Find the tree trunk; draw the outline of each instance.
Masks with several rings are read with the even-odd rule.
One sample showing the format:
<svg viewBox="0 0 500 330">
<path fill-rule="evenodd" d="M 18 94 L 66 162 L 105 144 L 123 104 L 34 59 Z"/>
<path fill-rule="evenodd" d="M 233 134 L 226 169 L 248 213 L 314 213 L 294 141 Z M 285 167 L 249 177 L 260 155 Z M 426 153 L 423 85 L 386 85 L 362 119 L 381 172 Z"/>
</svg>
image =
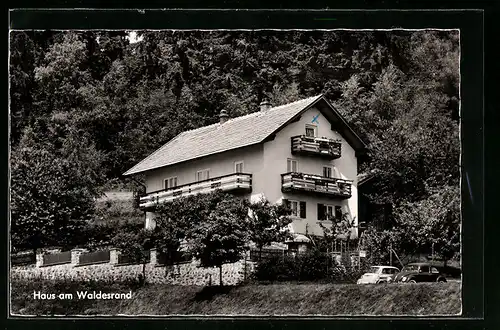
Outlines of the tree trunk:
<svg viewBox="0 0 500 330">
<path fill-rule="evenodd" d="M 263 247 L 261 245 L 259 248 L 259 263 L 261 261 L 262 257 L 262 251 Z"/>
<path fill-rule="evenodd" d="M 220 286 L 223 286 L 222 273 L 222 263 L 219 267 L 219 273 L 220 277 L 219 278 L 220 282 Z"/>
</svg>

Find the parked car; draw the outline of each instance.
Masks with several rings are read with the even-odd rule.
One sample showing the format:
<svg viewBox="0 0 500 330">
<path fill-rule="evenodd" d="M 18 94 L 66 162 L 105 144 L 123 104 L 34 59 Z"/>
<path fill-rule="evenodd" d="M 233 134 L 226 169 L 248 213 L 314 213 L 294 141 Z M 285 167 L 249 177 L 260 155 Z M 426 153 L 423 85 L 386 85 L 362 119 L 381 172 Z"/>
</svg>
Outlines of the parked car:
<svg viewBox="0 0 500 330">
<path fill-rule="evenodd" d="M 391 282 L 396 274 L 399 273 L 399 269 L 395 267 L 389 266 L 371 266 L 370 271 L 362 275 L 360 279 L 358 279 L 357 284 L 373 284 L 386 283 Z"/>
<path fill-rule="evenodd" d="M 395 282 L 413 283 L 422 282 L 446 282 L 446 278 L 434 267 L 428 263 L 411 263 L 405 266 L 404 266 L 400 273 L 397 274 L 395 278 Z"/>
</svg>

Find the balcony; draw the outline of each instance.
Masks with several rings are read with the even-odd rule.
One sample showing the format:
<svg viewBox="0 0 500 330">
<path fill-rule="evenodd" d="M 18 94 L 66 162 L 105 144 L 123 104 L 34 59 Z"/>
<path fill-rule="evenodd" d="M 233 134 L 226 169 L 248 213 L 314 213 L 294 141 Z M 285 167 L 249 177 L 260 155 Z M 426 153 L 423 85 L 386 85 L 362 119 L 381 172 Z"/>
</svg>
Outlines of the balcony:
<svg viewBox="0 0 500 330">
<path fill-rule="evenodd" d="M 162 190 L 151 192 L 139 199 L 139 207 L 142 209 L 149 209 L 153 207 L 158 203 L 168 202 L 180 197 L 193 195 L 201 193 L 208 193 L 220 189 L 226 192 L 251 192 L 252 188 L 252 174 L 242 173 L 236 173 L 209 179 Z"/>
<path fill-rule="evenodd" d="M 318 156 L 323 157 L 329 159 L 336 159 L 341 157 L 341 141 L 325 138 L 309 137 L 301 135 L 291 137 L 291 150 L 292 154 L 302 154 L 307 155 Z"/>
<path fill-rule="evenodd" d="M 286 173 L 281 175 L 282 185 L 282 192 L 304 192 L 330 196 L 342 199 L 347 199 L 351 197 L 351 187 L 352 181 L 336 178 L 323 177 L 319 175 L 291 172 L 293 173 Z"/>
</svg>

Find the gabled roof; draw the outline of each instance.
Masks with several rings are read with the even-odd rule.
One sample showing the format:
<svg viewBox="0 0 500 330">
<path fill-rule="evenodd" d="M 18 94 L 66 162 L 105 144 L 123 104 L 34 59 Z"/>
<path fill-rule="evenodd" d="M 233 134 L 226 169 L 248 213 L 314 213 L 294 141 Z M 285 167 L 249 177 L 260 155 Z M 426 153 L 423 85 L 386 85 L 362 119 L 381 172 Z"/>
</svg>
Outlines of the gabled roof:
<svg viewBox="0 0 500 330">
<path fill-rule="evenodd" d="M 181 133 L 123 174 L 131 175 L 219 153 L 239 148 L 261 143 L 284 127 L 312 106 L 321 103 L 320 109 L 330 121 L 343 122 L 343 128 L 347 133 L 346 140 L 358 151 L 365 147 L 363 143 L 347 124 L 337 111 L 330 105 L 321 94 L 291 103 L 275 107 L 265 111 L 259 111 L 243 116 L 230 119 L 223 123 L 218 123 Z M 327 114 L 324 113 L 326 108 L 330 109 Z M 343 131 L 338 131 L 343 135 Z"/>
</svg>

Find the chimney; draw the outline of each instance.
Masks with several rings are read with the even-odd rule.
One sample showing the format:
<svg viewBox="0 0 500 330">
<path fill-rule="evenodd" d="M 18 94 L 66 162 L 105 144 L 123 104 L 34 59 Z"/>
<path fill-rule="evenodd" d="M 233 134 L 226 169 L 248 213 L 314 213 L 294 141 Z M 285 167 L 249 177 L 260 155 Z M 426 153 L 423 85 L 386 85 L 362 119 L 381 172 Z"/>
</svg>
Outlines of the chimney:
<svg viewBox="0 0 500 330">
<path fill-rule="evenodd" d="M 220 124 L 222 124 L 226 122 L 228 120 L 229 116 L 226 110 L 225 111 L 224 109 L 220 111 L 220 115 L 219 116 L 220 120 Z"/>
<path fill-rule="evenodd" d="M 266 98 L 264 98 L 262 102 L 260 104 L 260 111 L 264 111 L 262 112 L 269 110 L 271 108 L 271 104 L 269 100 Z"/>
</svg>

